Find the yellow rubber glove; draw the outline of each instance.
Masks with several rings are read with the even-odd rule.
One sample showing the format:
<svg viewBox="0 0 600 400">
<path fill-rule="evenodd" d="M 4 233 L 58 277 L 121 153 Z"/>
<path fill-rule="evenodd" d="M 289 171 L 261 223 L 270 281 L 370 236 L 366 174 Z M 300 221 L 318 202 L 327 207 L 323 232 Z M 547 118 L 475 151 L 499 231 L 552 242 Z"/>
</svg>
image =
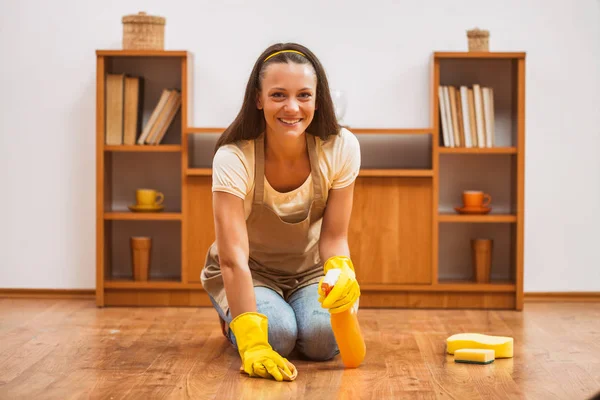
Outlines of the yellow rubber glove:
<svg viewBox="0 0 600 400">
<path fill-rule="evenodd" d="M 273 378 L 278 381 L 291 381 L 295 379 L 297 375 L 297 371 L 294 365 L 275 351 L 268 342 L 268 318 L 263 314 L 255 312 L 249 312 L 238 315 L 229 325 L 235 336 L 239 353 L 242 360 L 242 365 L 241 370 L 253 377 L 260 377 L 268 379 Z"/>
<path fill-rule="evenodd" d="M 335 256 L 328 259 L 324 265 L 324 272 L 326 275 L 329 270 L 336 268 L 341 270 L 338 280 L 331 291 L 327 294 L 323 288 L 324 276 L 320 281 L 318 286 L 319 300 L 323 308 L 329 309 L 330 313 L 339 313 L 348 310 L 360 296 L 360 288 L 356 278 L 354 267 L 351 259 L 345 256 Z"/>
</svg>

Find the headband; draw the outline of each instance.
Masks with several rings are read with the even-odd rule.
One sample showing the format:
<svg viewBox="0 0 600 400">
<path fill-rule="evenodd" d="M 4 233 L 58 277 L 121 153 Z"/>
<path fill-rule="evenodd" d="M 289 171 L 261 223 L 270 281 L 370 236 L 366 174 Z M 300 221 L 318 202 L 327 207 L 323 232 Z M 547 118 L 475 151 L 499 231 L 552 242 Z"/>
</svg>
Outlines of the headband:
<svg viewBox="0 0 600 400">
<path fill-rule="evenodd" d="M 282 51 L 278 51 L 270 55 L 264 59 L 263 63 L 275 56 L 282 53 L 295 53 L 300 55 L 304 57 L 306 57 L 305 54 L 295 50 L 280 50 Z"/>
</svg>

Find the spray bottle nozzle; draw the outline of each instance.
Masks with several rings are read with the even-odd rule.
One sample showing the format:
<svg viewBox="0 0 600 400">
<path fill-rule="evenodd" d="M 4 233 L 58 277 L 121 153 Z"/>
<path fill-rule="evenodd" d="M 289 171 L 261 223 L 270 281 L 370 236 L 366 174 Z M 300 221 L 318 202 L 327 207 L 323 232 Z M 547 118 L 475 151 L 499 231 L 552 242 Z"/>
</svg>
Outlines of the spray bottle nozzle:
<svg viewBox="0 0 600 400">
<path fill-rule="evenodd" d="M 327 296 L 337 282 L 341 273 L 341 269 L 335 268 L 328 271 L 323 280 L 322 287 L 323 292 L 324 290 L 325 296 Z"/>
</svg>

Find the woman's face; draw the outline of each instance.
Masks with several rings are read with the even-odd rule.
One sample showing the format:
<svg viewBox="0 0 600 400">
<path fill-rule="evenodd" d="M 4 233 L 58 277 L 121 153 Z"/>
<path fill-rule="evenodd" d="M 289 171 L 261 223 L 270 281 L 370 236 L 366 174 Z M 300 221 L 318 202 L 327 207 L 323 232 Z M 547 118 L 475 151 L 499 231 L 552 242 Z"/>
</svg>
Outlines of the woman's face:
<svg viewBox="0 0 600 400">
<path fill-rule="evenodd" d="M 262 88 L 257 99 L 257 107 L 263 110 L 268 131 L 278 136 L 299 136 L 303 134 L 313 119 L 316 105 L 317 78 L 311 64 L 283 63 L 275 63 L 267 66 L 262 83 Z"/>
</svg>

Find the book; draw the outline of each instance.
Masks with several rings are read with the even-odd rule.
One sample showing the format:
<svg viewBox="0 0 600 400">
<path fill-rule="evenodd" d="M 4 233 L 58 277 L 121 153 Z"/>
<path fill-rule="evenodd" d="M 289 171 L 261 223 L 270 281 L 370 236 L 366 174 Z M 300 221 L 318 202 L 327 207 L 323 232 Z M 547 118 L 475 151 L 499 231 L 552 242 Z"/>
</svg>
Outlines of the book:
<svg viewBox="0 0 600 400">
<path fill-rule="evenodd" d="M 134 145 L 138 135 L 141 131 L 143 103 L 143 83 L 144 81 L 142 77 L 126 76 L 125 78 L 124 101 L 123 144 L 128 145 Z"/>
<path fill-rule="evenodd" d="M 160 97 L 155 107 L 152 112 L 150 117 L 148 121 L 145 125 L 137 141 L 137 145 L 144 145 L 148 136 L 149 136 L 156 121 L 160 113 L 170 94 L 170 89 L 163 89 Z"/>
<path fill-rule="evenodd" d="M 448 124 L 447 123 L 448 129 L 449 147 L 456 147 L 454 138 L 454 134 L 451 114 L 451 110 L 449 90 L 448 86 L 444 86 L 445 108 L 446 117 Z"/>
<path fill-rule="evenodd" d="M 471 139 L 472 147 L 478 147 L 478 140 L 476 120 L 475 112 L 474 93 L 472 88 L 468 88 L 467 93 L 468 91 L 468 102 L 469 114 L 471 134 Z"/>
<path fill-rule="evenodd" d="M 156 145 L 160 144 L 167 132 L 173 120 L 180 108 L 181 104 L 181 93 L 175 89 L 171 91 L 171 92 L 169 97 L 157 119 L 153 128 L 151 136 L 150 135 L 146 142 L 148 144 Z"/>
<path fill-rule="evenodd" d="M 438 99 L 439 105 L 440 117 L 442 132 L 442 146 L 450 147 L 449 134 L 448 124 L 446 116 L 446 100 L 444 90 L 444 86 L 439 85 L 438 90 Z"/>
<path fill-rule="evenodd" d="M 473 85 L 474 100 L 476 121 L 477 133 L 477 139 L 478 147 L 482 148 L 486 147 L 486 137 L 484 121 L 483 107 L 482 92 L 481 87 L 478 83 Z"/>
<path fill-rule="evenodd" d="M 460 103 L 462 118 L 462 124 L 464 131 L 464 135 L 465 147 L 471 148 L 473 145 L 472 134 L 471 119 L 470 115 L 471 111 L 469 105 L 469 91 L 468 87 L 463 85 L 464 86 L 460 86 Z"/>
<path fill-rule="evenodd" d="M 451 118 L 452 124 L 451 122 L 454 138 L 454 147 L 460 147 L 462 146 L 461 142 L 457 111 L 456 102 L 456 89 L 453 85 L 448 87 L 449 92 L 450 108 L 451 114 Z"/>
<path fill-rule="evenodd" d="M 125 74 L 107 74 L 106 79 L 106 85 L 105 94 L 106 98 L 105 107 L 105 145 L 123 145 L 123 136 L 124 122 L 123 118 L 124 104 L 124 96 Z"/>
</svg>

